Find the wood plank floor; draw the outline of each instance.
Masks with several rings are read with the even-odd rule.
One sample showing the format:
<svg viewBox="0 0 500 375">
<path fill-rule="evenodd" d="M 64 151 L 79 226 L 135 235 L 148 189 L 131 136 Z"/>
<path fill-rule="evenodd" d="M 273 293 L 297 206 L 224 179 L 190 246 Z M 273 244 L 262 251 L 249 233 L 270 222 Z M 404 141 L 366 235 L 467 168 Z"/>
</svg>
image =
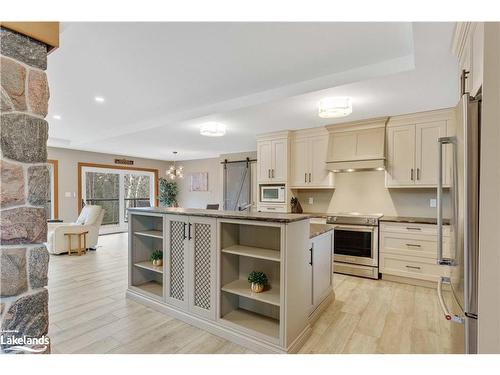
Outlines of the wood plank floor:
<svg viewBox="0 0 500 375">
<path fill-rule="evenodd" d="M 50 259 L 49 270 L 49 333 L 53 353 L 252 353 L 249 350 L 125 298 L 127 283 L 127 234 L 115 234 L 99 237 L 99 249 L 84 256 L 53 255 Z M 336 299 L 313 326 L 313 333 L 302 349 L 300 353 L 449 353 L 451 348 L 449 324 L 442 319 L 434 290 L 426 288 L 394 283 L 380 280 L 376 281 L 340 275 L 334 275 Z"/>
</svg>

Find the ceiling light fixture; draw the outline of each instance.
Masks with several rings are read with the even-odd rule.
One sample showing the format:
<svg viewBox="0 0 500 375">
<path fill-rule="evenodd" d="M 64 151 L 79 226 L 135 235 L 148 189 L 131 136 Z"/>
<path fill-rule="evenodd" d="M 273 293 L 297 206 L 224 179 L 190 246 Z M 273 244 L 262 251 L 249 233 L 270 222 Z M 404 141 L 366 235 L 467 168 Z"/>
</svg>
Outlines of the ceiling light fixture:
<svg viewBox="0 0 500 375">
<path fill-rule="evenodd" d="M 173 163 L 166 172 L 167 177 L 171 180 L 174 180 L 178 178 L 183 178 L 183 167 L 181 166 L 177 167 L 175 161 Z M 172 153 L 175 155 L 179 152 L 175 151 Z"/>
<path fill-rule="evenodd" d="M 204 136 L 215 137 L 217 137 L 224 136 L 226 132 L 226 126 L 223 124 L 215 122 L 209 122 L 202 124 L 200 130 L 200 134 Z"/>
<path fill-rule="evenodd" d="M 352 112 L 352 99 L 349 97 L 326 97 L 328 98 L 321 99 L 318 104 L 318 116 L 322 118 L 329 118 L 344 117 L 350 115 Z"/>
<path fill-rule="evenodd" d="M 105 101 L 104 97 L 99 96 L 95 96 L 94 100 L 99 103 L 103 103 Z"/>
<path fill-rule="evenodd" d="M 59 115 L 53 115 L 53 119 L 60 120 L 61 120 L 61 116 Z"/>
</svg>

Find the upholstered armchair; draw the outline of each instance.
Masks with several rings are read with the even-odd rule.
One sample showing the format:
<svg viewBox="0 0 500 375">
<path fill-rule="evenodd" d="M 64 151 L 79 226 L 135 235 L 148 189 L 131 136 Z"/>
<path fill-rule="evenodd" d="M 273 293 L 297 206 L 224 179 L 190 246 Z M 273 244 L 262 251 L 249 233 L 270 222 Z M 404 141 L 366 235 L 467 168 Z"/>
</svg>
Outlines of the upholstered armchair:
<svg viewBox="0 0 500 375">
<path fill-rule="evenodd" d="M 87 248 L 94 248 L 97 246 L 99 231 L 104 215 L 105 210 L 101 207 L 96 205 L 87 205 L 82 210 L 79 217 L 75 223 L 48 223 L 47 248 L 49 253 L 56 254 L 64 253 L 68 251 L 67 236 L 64 236 L 65 233 L 79 233 L 88 231 L 87 238 Z M 77 247 L 77 236 L 72 236 L 72 248 Z"/>
</svg>

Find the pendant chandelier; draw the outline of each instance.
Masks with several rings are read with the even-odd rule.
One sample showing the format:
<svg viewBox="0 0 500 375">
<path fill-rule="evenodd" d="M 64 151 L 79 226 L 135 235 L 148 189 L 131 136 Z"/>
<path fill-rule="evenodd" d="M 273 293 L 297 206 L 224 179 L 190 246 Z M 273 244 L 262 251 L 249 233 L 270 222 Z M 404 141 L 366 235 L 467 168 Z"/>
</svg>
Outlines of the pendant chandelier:
<svg viewBox="0 0 500 375">
<path fill-rule="evenodd" d="M 183 168 L 182 166 L 178 166 L 177 168 L 175 161 L 173 163 L 166 172 L 166 174 L 169 180 L 174 180 L 178 178 L 183 178 Z M 176 155 L 178 151 L 174 151 L 173 154 Z"/>
</svg>

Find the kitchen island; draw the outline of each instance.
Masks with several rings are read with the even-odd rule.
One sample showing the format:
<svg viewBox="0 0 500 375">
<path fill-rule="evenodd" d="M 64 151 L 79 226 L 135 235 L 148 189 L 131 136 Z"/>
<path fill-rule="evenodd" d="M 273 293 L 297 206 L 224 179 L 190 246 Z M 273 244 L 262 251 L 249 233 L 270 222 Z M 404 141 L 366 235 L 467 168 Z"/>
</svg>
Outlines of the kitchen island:
<svg viewBox="0 0 500 375">
<path fill-rule="evenodd" d="M 309 215 L 274 213 L 252 213 L 208 210 L 152 207 L 129 209 L 129 279 L 127 297 L 258 352 L 288 353 L 298 351 L 311 332 L 310 319 L 312 312 L 318 310 L 312 294 L 313 284 L 313 251 L 311 245 Z M 268 276 L 269 286 L 261 293 L 252 293 L 247 278 L 250 271 L 262 271 Z M 160 267 L 149 261 L 154 250 L 163 251 L 163 263 Z M 329 293 L 324 294 L 324 300 L 332 301 L 331 283 Z"/>
</svg>

